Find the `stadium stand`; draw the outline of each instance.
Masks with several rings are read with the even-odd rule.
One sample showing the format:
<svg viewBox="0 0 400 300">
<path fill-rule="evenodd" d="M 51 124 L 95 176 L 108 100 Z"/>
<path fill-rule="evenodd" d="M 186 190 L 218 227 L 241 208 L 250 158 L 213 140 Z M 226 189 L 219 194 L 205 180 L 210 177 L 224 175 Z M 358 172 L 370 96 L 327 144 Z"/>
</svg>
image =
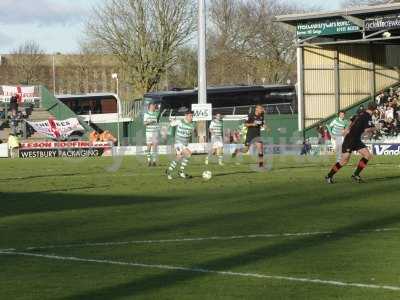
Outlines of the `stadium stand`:
<svg viewBox="0 0 400 300">
<path fill-rule="evenodd" d="M 373 138 L 378 140 L 383 138 L 388 139 L 393 138 L 398 136 L 400 132 L 400 87 L 396 88 L 397 89 L 391 88 L 389 90 L 383 91 L 374 99 L 378 105 L 378 111 L 373 118 L 375 125 L 378 129 L 377 134 Z"/>
</svg>

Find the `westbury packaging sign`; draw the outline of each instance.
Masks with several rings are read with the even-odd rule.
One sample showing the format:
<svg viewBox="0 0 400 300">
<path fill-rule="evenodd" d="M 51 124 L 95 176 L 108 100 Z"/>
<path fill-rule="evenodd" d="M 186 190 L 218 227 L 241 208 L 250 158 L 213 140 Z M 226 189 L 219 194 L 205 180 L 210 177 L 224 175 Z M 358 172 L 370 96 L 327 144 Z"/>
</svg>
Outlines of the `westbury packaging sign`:
<svg viewBox="0 0 400 300">
<path fill-rule="evenodd" d="M 22 143 L 19 152 L 19 158 L 55 158 L 53 157 L 77 158 L 90 157 L 107 156 L 111 155 L 112 149 L 111 143 L 107 142 L 98 142 L 78 141 L 56 142 L 52 142 L 42 141 L 44 142 Z"/>
</svg>

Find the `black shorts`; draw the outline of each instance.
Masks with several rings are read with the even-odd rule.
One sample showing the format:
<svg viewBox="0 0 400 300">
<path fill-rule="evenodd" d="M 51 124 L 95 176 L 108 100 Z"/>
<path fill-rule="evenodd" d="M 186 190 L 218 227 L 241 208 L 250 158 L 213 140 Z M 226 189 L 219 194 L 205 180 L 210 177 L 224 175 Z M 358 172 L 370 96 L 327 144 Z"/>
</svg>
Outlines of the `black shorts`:
<svg viewBox="0 0 400 300">
<path fill-rule="evenodd" d="M 357 151 L 364 148 L 368 148 L 367 147 L 361 140 L 357 139 L 353 139 L 349 136 L 346 136 L 343 142 L 342 147 L 342 153 L 352 153 L 353 151 Z"/>
<path fill-rule="evenodd" d="M 246 136 L 245 145 L 247 147 L 251 145 L 251 144 L 260 143 L 262 144 L 263 143 L 261 138 L 260 136 L 252 135 L 248 135 Z"/>
</svg>

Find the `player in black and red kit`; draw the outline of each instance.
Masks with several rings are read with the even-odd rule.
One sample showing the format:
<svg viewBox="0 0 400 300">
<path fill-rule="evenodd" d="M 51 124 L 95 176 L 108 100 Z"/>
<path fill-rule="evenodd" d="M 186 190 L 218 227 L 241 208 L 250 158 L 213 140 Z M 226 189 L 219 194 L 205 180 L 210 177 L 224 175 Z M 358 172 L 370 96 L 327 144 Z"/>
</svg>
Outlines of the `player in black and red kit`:
<svg viewBox="0 0 400 300">
<path fill-rule="evenodd" d="M 249 149 L 252 144 L 256 144 L 258 155 L 258 164 L 260 168 L 264 167 L 264 148 L 263 143 L 261 139 L 261 130 L 265 128 L 264 117 L 264 109 L 262 105 L 256 105 L 255 112 L 249 114 L 246 121 L 244 125 L 247 127 L 247 132 L 245 142 L 245 147 L 242 149 L 237 149 L 233 154 L 233 158 L 240 152 L 246 153 Z"/>
<path fill-rule="evenodd" d="M 353 151 L 357 151 L 362 157 L 359 162 L 357 167 L 352 176 L 353 180 L 360 183 L 362 180 L 360 176 L 360 172 L 367 166 L 368 162 L 372 157 L 372 155 L 365 144 L 361 140 L 362 135 L 365 133 L 371 133 L 376 130 L 373 124 L 372 119 L 372 115 L 375 111 L 378 106 L 374 103 L 370 103 L 365 111 L 363 111 L 358 115 L 354 119 L 350 125 L 348 129 L 346 129 L 344 141 L 342 147 L 342 156 L 341 161 L 334 165 L 329 173 L 325 178 L 328 183 L 334 183 L 333 176 L 345 165 L 349 162 L 351 155 Z"/>
</svg>

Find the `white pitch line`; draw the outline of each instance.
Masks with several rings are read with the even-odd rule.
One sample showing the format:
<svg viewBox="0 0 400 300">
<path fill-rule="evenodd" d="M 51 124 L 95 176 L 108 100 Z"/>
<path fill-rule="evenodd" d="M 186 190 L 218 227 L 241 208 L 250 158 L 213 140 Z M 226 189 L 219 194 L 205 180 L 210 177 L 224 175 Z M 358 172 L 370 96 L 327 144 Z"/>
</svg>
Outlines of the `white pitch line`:
<svg viewBox="0 0 400 300">
<path fill-rule="evenodd" d="M 228 276 L 247 277 L 267 279 L 290 281 L 295 282 L 299 282 L 320 284 L 338 286 L 363 288 L 374 289 L 381 289 L 395 291 L 400 291 L 400 286 L 381 285 L 358 283 L 352 283 L 340 281 L 296 277 L 272 275 L 268 275 L 256 273 L 246 273 L 227 271 L 220 271 L 201 268 L 193 268 L 178 266 L 155 264 L 147 264 L 130 262 L 116 261 L 111 260 L 89 259 L 84 258 L 63 256 L 40 254 L 21 252 L 4 252 L 0 251 L 0 254 L 5 255 L 25 256 L 42 258 L 65 261 L 85 262 L 94 263 L 126 266 L 147 268 L 169 270 L 192 272 L 199 273 L 223 275 Z"/>
<path fill-rule="evenodd" d="M 341 234 L 340 232 L 328 231 L 318 231 L 314 232 L 285 233 L 271 234 L 257 234 L 245 235 L 223 236 L 200 237 L 171 239 L 149 240 L 120 241 L 112 242 L 94 242 L 70 244 L 53 245 L 39 246 L 33 246 L 24 248 L 23 250 L 31 251 L 32 250 L 40 250 L 60 248 L 70 248 L 106 246 L 128 245 L 131 244 L 158 244 L 169 243 L 190 242 L 199 241 L 222 240 L 220 241 L 229 240 L 245 239 L 264 238 L 294 237 L 320 235 Z M 400 228 L 380 228 L 382 229 L 361 230 L 354 233 L 358 234 L 378 232 L 399 231 Z M 345 231 L 343 234 L 347 234 Z"/>
</svg>

